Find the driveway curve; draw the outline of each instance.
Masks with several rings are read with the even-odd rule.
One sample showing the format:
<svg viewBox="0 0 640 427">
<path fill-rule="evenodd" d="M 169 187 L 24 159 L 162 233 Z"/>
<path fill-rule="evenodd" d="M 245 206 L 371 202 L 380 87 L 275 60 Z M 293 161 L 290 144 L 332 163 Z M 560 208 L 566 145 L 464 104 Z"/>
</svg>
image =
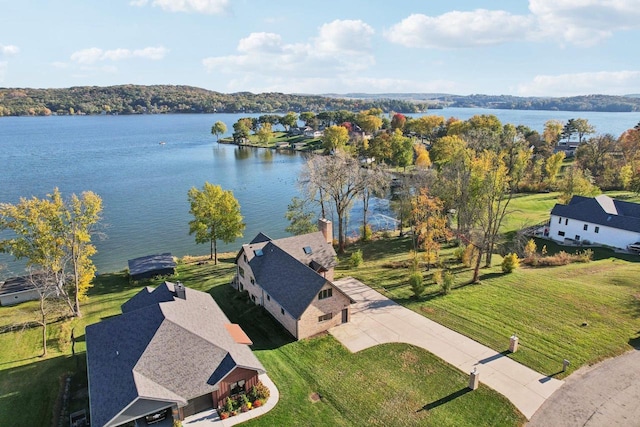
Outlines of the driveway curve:
<svg viewBox="0 0 640 427">
<path fill-rule="evenodd" d="M 565 379 L 565 385 L 553 394 L 541 407 L 532 418 L 526 427 L 540 427 L 553 426 L 557 427 L 582 426 L 596 427 L 623 426 L 640 426 L 640 362 L 640 351 L 634 350 L 621 356 L 609 359 L 592 366 L 580 368 Z"/>
<path fill-rule="evenodd" d="M 380 344 L 396 342 L 408 343 L 423 348 L 466 373 L 477 370 L 481 382 L 505 396 L 519 409 L 526 418 L 530 419 L 538 409 L 564 382 L 541 374 L 485 346 L 401 306 L 354 278 L 344 278 L 333 283 L 356 302 L 352 305 L 350 321 L 330 329 L 330 333 L 353 353 Z"/>
</svg>

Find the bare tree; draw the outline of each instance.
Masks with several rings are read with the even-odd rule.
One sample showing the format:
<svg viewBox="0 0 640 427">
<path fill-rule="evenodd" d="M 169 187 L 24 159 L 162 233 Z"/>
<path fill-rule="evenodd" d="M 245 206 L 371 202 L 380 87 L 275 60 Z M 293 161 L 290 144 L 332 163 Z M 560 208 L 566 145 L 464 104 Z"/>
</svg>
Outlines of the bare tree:
<svg viewBox="0 0 640 427">
<path fill-rule="evenodd" d="M 366 236 L 368 224 L 367 219 L 371 197 L 382 195 L 388 190 L 390 183 L 390 175 L 378 164 L 374 163 L 368 168 L 362 168 L 361 170 L 363 185 L 361 195 L 363 202 L 363 237 Z"/>
<path fill-rule="evenodd" d="M 35 272 L 30 268 L 26 279 L 31 286 L 35 289 L 38 294 L 39 305 L 38 306 L 36 323 L 42 328 L 42 357 L 47 356 L 47 329 L 50 318 L 60 316 L 64 309 L 64 298 L 61 298 L 63 291 L 61 284 L 58 280 L 58 275 L 51 271 L 42 270 Z"/>
<path fill-rule="evenodd" d="M 332 203 L 338 218 L 338 251 L 343 253 L 346 245 L 346 220 L 354 199 L 363 192 L 364 184 L 358 161 L 339 149 L 333 156 L 313 156 L 307 163 L 301 172 L 300 182 L 306 189 L 306 193 L 312 197 L 319 194 L 321 201 L 324 194 Z"/>
</svg>

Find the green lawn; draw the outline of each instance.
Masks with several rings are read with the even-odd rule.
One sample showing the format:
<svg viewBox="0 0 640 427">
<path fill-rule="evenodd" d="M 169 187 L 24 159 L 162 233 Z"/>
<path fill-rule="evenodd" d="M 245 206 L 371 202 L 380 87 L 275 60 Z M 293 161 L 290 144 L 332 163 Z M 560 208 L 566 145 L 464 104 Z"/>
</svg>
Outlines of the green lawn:
<svg viewBox="0 0 640 427">
<path fill-rule="evenodd" d="M 500 256 L 494 256 L 494 268 L 481 270 L 481 284 L 469 285 L 472 270 L 458 264 L 449 264 L 451 248 L 442 249 L 442 258 L 456 274 L 456 286 L 448 296 L 441 295 L 438 286 L 432 283 L 429 271 L 424 274 L 429 285 L 421 299 L 414 299 L 408 283 L 408 262 L 410 243 L 408 239 L 395 238 L 390 240 L 382 240 L 361 246 L 365 262 L 356 269 L 349 268 L 346 253 L 336 273 L 336 277 L 353 276 L 407 307 L 433 320 L 472 338 L 500 352 L 508 349 L 509 338 L 514 332 L 520 337 L 520 350 L 510 357 L 544 374 L 556 374 L 565 358 L 571 361 L 570 368 L 562 377 L 581 366 L 620 354 L 633 348 L 640 335 L 640 256 L 614 256 L 613 252 L 604 249 L 596 251 L 596 262 L 548 268 L 534 268 L 522 267 L 511 274 L 503 274 L 499 268 Z M 547 242 L 549 252 L 562 249 Z"/>
<path fill-rule="evenodd" d="M 280 390 L 281 400 L 275 409 L 266 415 L 249 423 L 253 425 L 342 425 L 347 426 L 370 425 L 493 425 L 514 426 L 524 424 L 524 418 L 505 398 L 482 385 L 476 392 L 466 392 L 468 377 L 422 349 L 403 344 L 381 346 L 353 355 L 329 335 L 296 342 L 269 316 L 241 296 L 227 285 L 234 271 L 233 257 L 223 255 L 218 266 L 212 264 L 180 263 L 176 277 L 188 286 L 211 293 L 233 322 L 239 322 L 254 342 L 254 350 Z M 72 383 L 72 391 L 81 390 L 86 384 L 83 331 L 85 325 L 119 313 L 119 306 L 146 284 L 155 285 L 158 281 L 130 284 L 121 273 L 99 276 L 85 306 L 83 318 L 52 325 L 49 335 L 49 356 L 45 359 L 39 359 L 39 329 L 0 334 L 0 425 L 25 426 L 49 426 L 60 389 L 60 380 L 66 374 L 76 374 Z M 3 308 L 3 323 L 8 323 L 28 320 L 29 303 L 20 306 Z M 76 351 L 81 354 L 74 360 L 70 355 L 68 336 L 72 326 L 77 338 Z M 72 401 L 72 411 L 86 405 L 86 397 L 82 395 Z M 316 392 L 322 397 L 316 403 L 310 398 Z"/>
<path fill-rule="evenodd" d="M 615 255 L 609 250 L 597 249 L 592 263 L 547 268 L 521 268 L 509 275 L 502 274 L 499 267 L 500 257 L 494 256 L 494 267 L 482 270 L 481 284 L 468 285 L 471 270 L 452 261 L 452 247 L 443 248 L 441 258 L 456 275 L 456 285 L 450 295 L 442 296 L 431 280 L 431 272 L 424 272 L 429 286 L 421 299 L 414 299 L 407 284 L 410 241 L 406 238 L 393 237 L 350 247 L 350 251 L 361 248 L 365 262 L 355 270 L 348 267 L 348 252 L 342 258 L 335 277 L 353 276 L 409 308 L 499 351 L 507 350 L 510 335 L 515 332 L 520 338 L 520 350 L 510 357 L 542 373 L 562 377 L 583 365 L 620 354 L 640 344 L 640 257 Z M 250 423 L 269 425 L 416 425 L 475 425 L 489 419 L 492 425 L 520 425 L 525 419 L 501 396 L 483 387 L 475 393 L 463 393 L 468 377 L 422 350 L 403 344 L 379 346 L 351 356 L 330 336 L 295 342 L 260 308 L 247 303 L 227 285 L 234 272 L 233 255 L 223 255 L 219 264 L 180 263 L 176 280 L 212 294 L 234 322 L 240 323 L 254 342 L 254 350 L 282 392 L 281 401 L 271 414 Z M 86 325 L 120 313 L 120 306 L 144 286 L 159 282 L 129 283 L 121 272 L 99 276 L 84 305 L 82 318 L 51 324 L 48 335 L 49 355 L 40 359 L 40 330 L 36 328 L 0 333 L 0 425 L 49 426 L 60 389 L 60 378 L 74 374 L 71 391 L 81 391 L 86 384 L 83 331 Z M 520 195 L 511 202 L 515 217 L 505 224 L 504 230 L 509 233 L 524 224 L 530 225 L 543 221 L 556 200 L 553 194 Z M 37 303 L 32 302 L 13 307 L 0 307 L 0 327 L 32 320 Z M 86 397 L 78 393 L 71 406 L 72 411 L 86 405 Z M 71 358 L 69 336 L 75 329 L 77 358 Z M 538 248 L 545 244 L 550 253 L 563 249 L 549 242 L 539 243 Z M 568 373 L 558 373 L 565 358 L 571 361 Z M 313 393 L 320 393 L 322 400 L 314 404 L 309 397 Z M 614 193 L 634 202 L 638 197 L 627 193 Z"/>
</svg>

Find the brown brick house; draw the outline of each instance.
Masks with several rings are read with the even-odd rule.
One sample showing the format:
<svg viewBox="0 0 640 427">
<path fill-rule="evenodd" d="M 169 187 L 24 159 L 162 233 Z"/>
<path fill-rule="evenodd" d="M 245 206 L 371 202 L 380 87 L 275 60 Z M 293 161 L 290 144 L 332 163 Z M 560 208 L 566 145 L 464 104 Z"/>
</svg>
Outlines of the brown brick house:
<svg viewBox="0 0 640 427">
<path fill-rule="evenodd" d="M 335 251 L 332 245 L 332 226 L 330 221 L 320 219 L 320 231 L 303 235 L 274 240 L 260 232 L 249 244 L 244 244 L 236 257 L 237 275 L 233 285 L 240 291 L 246 291 L 253 302 L 262 306 L 297 339 L 305 338 L 319 333 L 339 324 L 348 322 L 350 317 L 350 305 L 353 301 L 337 287 L 333 284 L 334 269 L 337 264 Z"/>
</svg>

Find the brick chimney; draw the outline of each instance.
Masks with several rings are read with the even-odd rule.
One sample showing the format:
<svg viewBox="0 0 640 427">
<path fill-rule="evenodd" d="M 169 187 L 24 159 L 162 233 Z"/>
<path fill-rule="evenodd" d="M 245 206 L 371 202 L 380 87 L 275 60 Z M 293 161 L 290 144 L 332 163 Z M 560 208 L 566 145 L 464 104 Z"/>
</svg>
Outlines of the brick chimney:
<svg viewBox="0 0 640 427">
<path fill-rule="evenodd" d="M 176 297 L 181 299 L 186 300 L 186 292 L 185 287 L 182 283 L 178 281 L 174 286 Z"/>
<path fill-rule="evenodd" d="M 327 243 L 332 244 L 333 242 L 333 236 L 332 223 L 331 221 L 324 218 L 320 218 L 318 221 L 318 227 L 319 229 L 323 234 Z"/>
</svg>

